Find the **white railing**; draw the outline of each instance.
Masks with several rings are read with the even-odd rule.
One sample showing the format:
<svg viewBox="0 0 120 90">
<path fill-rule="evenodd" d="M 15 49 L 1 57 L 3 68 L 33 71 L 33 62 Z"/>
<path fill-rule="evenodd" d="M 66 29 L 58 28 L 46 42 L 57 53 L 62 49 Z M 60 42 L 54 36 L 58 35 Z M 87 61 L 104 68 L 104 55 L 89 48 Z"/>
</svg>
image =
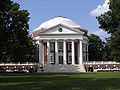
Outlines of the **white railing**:
<svg viewBox="0 0 120 90">
<path fill-rule="evenodd" d="M 120 62 L 112 61 L 85 61 L 84 64 L 120 64 Z"/>
<path fill-rule="evenodd" d="M 16 63 L 10 62 L 12 63 L 0 63 L 0 66 L 23 66 L 34 65 L 38 65 L 38 63 L 27 62 L 25 63 L 19 63 L 21 62 Z"/>
</svg>

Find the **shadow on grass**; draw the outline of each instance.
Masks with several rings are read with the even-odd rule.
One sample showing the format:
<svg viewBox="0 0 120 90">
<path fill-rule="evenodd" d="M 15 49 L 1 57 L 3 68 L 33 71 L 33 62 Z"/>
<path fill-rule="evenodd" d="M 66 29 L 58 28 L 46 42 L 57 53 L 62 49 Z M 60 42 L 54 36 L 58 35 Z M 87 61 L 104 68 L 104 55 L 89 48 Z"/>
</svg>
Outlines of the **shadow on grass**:
<svg viewBox="0 0 120 90">
<path fill-rule="evenodd" d="M 0 73 L 0 90 L 30 90 L 34 89 L 43 90 L 97 90 L 120 89 L 120 84 L 119 86 L 120 80 L 120 78 L 115 78 L 114 75 L 116 74 L 113 74 L 113 77 L 108 75 L 110 74 L 108 73 L 107 73 L 109 78 L 106 77 L 107 75 L 103 78 L 101 73 L 79 73 L 63 74 L 50 74 L 46 73 L 44 74 L 7 74 L 1 75 Z M 97 75 L 99 76 L 101 77 L 97 77 Z"/>
</svg>

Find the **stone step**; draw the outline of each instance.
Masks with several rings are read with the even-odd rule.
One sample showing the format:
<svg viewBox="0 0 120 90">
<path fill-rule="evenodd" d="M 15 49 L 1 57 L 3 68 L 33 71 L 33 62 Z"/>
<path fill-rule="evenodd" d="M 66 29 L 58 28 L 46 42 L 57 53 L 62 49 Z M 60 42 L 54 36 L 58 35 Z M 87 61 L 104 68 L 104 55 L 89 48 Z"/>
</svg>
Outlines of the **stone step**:
<svg viewBox="0 0 120 90">
<path fill-rule="evenodd" d="M 46 65 L 42 67 L 44 68 L 40 68 L 39 66 L 38 71 L 39 72 L 85 72 L 85 69 L 83 64 L 79 64 L 81 65 Z"/>
</svg>

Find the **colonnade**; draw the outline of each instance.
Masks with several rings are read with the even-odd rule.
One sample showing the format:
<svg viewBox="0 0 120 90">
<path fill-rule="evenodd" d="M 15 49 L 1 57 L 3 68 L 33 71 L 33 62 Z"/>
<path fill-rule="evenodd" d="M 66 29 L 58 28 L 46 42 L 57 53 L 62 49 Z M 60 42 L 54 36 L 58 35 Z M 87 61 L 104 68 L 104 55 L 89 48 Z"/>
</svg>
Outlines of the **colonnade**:
<svg viewBox="0 0 120 90">
<path fill-rule="evenodd" d="M 79 51 L 78 60 L 78 64 L 82 64 L 83 62 L 83 47 L 82 42 L 83 44 L 83 39 L 79 39 L 79 49 L 78 47 Z M 43 49 L 44 51 L 43 47 L 42 40 L 39 40 L 39 63 L 43 65 L 44 65 L 44 58 Z M 75 45 L 75 42 L 74 44 L 75 40 L 76 39 L 72 39 L 71 41 L 70 39 L 71 43 L 72 47 L 71 45 L 72 49 L 71 48 L 72 52 L 71 50 L 72 55 L 72 60 L 71 64 L 74 65 L 75 63 L 75 47 L 74 49 Z M 62 40 L 63 42 L 63 64 L 67 64 L 66 48 L 66 44 L 67 40 Z M 59 40 L 54 40 L 55 44 L 55 64 L 59 64 L 58 55 L 59 55 L 58 52 L 58 44 Z M 50 44 L 51 40 L 46 40 L 47 42 L 47 64 L 50 64 Z"/>
</svg>

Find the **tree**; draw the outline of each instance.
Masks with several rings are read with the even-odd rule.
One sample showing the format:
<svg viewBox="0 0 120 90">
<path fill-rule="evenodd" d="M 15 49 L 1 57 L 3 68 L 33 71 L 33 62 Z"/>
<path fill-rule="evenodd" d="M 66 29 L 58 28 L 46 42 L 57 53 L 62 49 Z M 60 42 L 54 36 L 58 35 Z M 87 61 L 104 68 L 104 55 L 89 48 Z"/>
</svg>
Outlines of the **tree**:
<svg viewBox="0 0 120 90">
<path fill-rule="evenodd" d="M 31 36 L 29 36 L 29 27 L 28 23 L 29 19 L 29 14 L 27 10 L 20 10 L 20 5 L 17 3 L 12 2 L 14 1 L 8 0 L 1 0 L 0 3 L 0 61 L 3 62 L 12 62 L 10 61 L 17 62 L 21 62 L 32 61 L 36 61 L 32 58 L 35 57 L 37 58 L 39 56 L 35 53 L 38 51 L 36 47 L 33 45 Z"/>
<path fill-rule="evenodd" d="M 97 18 L 100 25 L 99 27 L 104 30 L 108 32 L 111 36 L 110 36 L 108 41 L 107 41 L 110 54 L 111 58 L 110 56 L 110 60 L 119 61 L 120 61 L 120 0 L 110 0 L 109 7 L 110 10 L 107 12 L 103 14 L 98 17 Z"/>
<path fill-rule="evenodd" d="M 92 34 L 90 34 L 89 38 L 88 36 L 89 40 L 88 52 L 89 54 L 89 61 L 98 61 L 103 60 L 103 42 L 99 37 L 99 36 Z"/>
</svg>

